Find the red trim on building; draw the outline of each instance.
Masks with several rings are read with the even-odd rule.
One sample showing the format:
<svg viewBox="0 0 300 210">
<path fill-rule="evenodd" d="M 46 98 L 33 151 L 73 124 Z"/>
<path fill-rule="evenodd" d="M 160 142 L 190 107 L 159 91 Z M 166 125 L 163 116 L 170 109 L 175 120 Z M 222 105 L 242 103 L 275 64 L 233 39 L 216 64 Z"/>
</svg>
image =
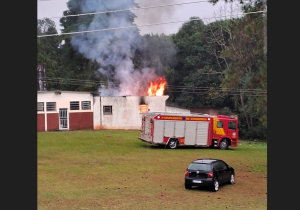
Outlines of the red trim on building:
<svg viewBox="0 0 300 210">
<path fill-rule="evenodd" d="M 45 114 L 37 114 L 37 132 L 45 131 Z"/>
<path fill-rule="evenodd" d="M 93 112 L 78 112 L 76 113 L 69 113 L 69 128 L 72 130 L 91 129 L 93 129 Z"/>
<path fill-rule="evenodd" d="M 59 120 L 58 113 L 53 113 L 49 114 L 48 112 L 47 117 L 47 131 L 56 130 L 60 129 L 59 128 Z"/>
</svg>

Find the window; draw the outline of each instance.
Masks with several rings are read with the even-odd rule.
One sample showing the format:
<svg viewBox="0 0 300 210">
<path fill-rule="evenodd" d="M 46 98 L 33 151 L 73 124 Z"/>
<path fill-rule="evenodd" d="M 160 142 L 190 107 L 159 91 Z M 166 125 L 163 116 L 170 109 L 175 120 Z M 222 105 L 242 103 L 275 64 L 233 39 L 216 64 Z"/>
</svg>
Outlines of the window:
<svg viewBox="0 0 300 210">
<path fill-rule="evenodd" d="M 236 130 L 236 123 L 231 121 L 229 121 L 228 124 L 228 129 Z"/>
<path fill-rule="evenodd" d="M 70 101 L 70 110 L 79 110 L 79 101 Z"/>
<path fill-rule="evenodd" d="M 214 169 L 217 170 L 222 170 L 227 169 L 227 164 L 226 164 L 222 161 L 218 161 L 214 163 Z"/>
<path fill-rule="evenodd" d="M 91 108 L 91 102 L 89 101 L 82 101 L 81 104 L 81 109 L 84 110 L 90 110 Z"/>
<path fill-rule="evenodd" d="M 56 102 L 46 102 L 46 107 L 47 111 L 56 111 Z"/>
<path fill-rule="evenodd" d="M 37 102 L 37 111 L 44 111 L 44 102 Z"/>
<path fill-rule="evenodd" d="M 191 163 L 188 168 L 189 169 L 203 171 L 207 171 L 211 170 L 211 168 L 209 164 L 203 164 L 195 163 Z"/>
<path fill-rule="evenodd" d="M 222 161 L 219 161 L 220 167 L 222 169 L 227 169 L 227 165 Z"/>
<path fill-rule="evenodd" d="M 223 128 L 223 121 L 217 121 L 217 128 Z"/>
<path fill-rule="evenodd" d="M 214 169 L 217 170 L 221 170 L 222 168 L 222 167 L 219 161 L 218 161 L 214 163 Z"/>
<path fill-rule="evenodd" d="M 112 106 L 103 106 L 103 115 L 112 115 Z"/>
<path fill-rule="evenodd" d="M 148 105 L 146 104 L 142 104 L 144 105 L 139 105 L 139 110 L 141 114 L 149 112 L 148 111 Z"/>
</svg>

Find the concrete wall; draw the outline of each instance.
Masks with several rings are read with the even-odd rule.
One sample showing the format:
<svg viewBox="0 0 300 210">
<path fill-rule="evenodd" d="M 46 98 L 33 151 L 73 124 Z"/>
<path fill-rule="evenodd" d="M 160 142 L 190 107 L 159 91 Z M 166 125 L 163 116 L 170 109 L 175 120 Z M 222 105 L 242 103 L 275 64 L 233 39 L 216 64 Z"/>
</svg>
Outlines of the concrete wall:
<svg viewBox="0 0 300 210">
<path fill-rule="evenodd" d="M 189 109 L 179 108 L 181 107 L 170 106 L 166 106 L 166 112 L 175 113 L 191 113 Z"/>
<path fill-rule="evenodd" d="M 139 106 L 141 103 L 148 104 L 148 109 L 152 112 L 165 112 L 165 103 L 169 96 L 146 96 L 142 97 L 138 96 L 123 96 L 119 97 L 100 97 L 100 102 L 101 106 L 100 109 L 101 117 L 100 119 L 101 129 L 140 129 L 141 127 L 142 114 L 140 114 L 139 110 Z M 103 115 L 103 106 L 112 106 L 112 115 Z"/>
<path fill-rule="evenodd" d="M 101 129 L 100 118 L 101 120 L 100 109 L 100 98 L 99 96 L 95 96 L 94 98 L 93 105 L 94 109 L 93 114 L 93 126 L 94 130 L 98 130 Z"/>
</svg>

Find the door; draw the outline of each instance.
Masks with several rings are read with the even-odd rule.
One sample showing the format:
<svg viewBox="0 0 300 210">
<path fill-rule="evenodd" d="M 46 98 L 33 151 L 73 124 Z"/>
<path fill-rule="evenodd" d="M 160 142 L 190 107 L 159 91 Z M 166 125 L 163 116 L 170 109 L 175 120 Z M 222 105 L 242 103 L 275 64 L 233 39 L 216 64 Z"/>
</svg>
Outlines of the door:
<svg viewBox="0 0 300 210">
<path fill-rule="evenodd" d="M 144 133 L 148 138 L 151 134 L 151 127 L 150 118 L 146 117 L 145 116 L 144 125 L 144 129 L 143 127 L 144 131 Z"/>
<path fill-rule="evenodd" d="M 194 122 L 186 121 L 185 136 L 185 140 L 184 145 L 195 145 L 196 143 L 196 138 L 197 132 L 196 130 L 197 126 L 197 122 Z"/>
<path fill-rule="evenodd" d="M 238 136 L 237 133 L 238 135 L 237 130 L 237 121 L 235 120 L 229 120 L 228 123 L 228 127 L 227 127 L 228 129 L 227 134 L 230 138 L 238 140 L 237 139 Z"/>
<path fill-rule="evenodd" d="M 223 173 L 223 177 L 221 178 L 223 178 L 222 182 L 225 183 L 229 182 L 230 180 L 231 173 L 228 169 L 228 165 L 222 161 L 220 161 L 219 160 L 220 166 L 223 172 L 221 173 Z"/>
<path fill-rule="evenodd" d="M 174 137 L 175 123 L 175 121 L 165 121 L 164 128 L 164 137 Z"/>
<path fill-rule="evenodd" d="M 69 127 L 69 118 L 67 109 L 59 109 L 59 129 L 61 130 L 68 129 Z"/>
<path fill-rule="evenodd" d="M 222 165 L 220 161 L 218 161 L 214 163 L 214 169 L 217 175 L 219 182 L 219 184 L 223 184 L 226 180 L 226 177 L 225 170 L 222 166 Z"/>
<path fill-rule="evenodd" d="M 155 120 L 154 123 L 153 139 L 153 142 L 156 143 L 163 143 L 164 131 L 164 121 L 162 120 Z"/>
<path fill-rule="evenodd" d="M 197 123 L 197 131 L 196 136 L 197 134 L 196 138 L 197 138 L 196 144 L 199 145 L 207 145 L 208 143 L 208 131 L 209 123 L 210 122 L 206 121 L 201 122 L 201 121 Z"/>
<path fill-rule="evenodd" d="M 225 128 L 226 128 L 224 124 L 224 120 L 222 119 L 214 118 L 213 121 L 213 137 L 214 139 L 218 139 L 224 136 L 225 134 L 226 136 L 224 129 Z"/>
</svg>

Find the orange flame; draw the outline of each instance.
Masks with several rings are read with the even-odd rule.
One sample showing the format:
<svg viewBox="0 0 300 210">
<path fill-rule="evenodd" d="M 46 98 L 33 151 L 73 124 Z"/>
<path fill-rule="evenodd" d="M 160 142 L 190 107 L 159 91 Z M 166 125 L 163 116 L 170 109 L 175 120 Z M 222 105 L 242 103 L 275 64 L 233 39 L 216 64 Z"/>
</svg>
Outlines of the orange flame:
<svg viewBox="0 0 300 210">
<path fill-rule="evenodd" d="M 163 96 L 164 94 L 165 86 L 167 83 L 164 78 L 165 77 L 159 77 L 156 82 L 152 82 L 151 80 L 150 85 L 148 89 L 148 95 L 151 96 Z"/>
</svg>

